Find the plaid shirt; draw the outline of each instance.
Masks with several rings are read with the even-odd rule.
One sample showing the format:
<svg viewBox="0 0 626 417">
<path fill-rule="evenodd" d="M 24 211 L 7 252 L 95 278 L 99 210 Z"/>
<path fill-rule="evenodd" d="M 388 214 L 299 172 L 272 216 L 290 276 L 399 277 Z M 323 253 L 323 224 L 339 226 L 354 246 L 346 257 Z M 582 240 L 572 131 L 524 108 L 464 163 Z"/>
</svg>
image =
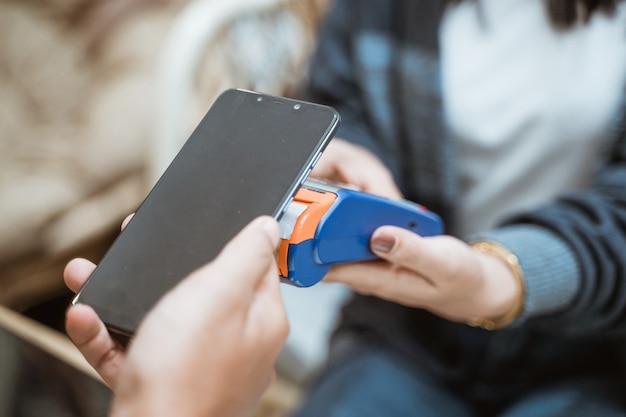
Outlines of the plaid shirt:
<svg viewBox="0 0 626 417">
<path fill-rule="evenodd" d="M 334 106 L 342 116 L 342 125 L 337 136 L 369 148 L 390 168 L 406 197 L 421 203 L 442 215 L 448 226 L 448 233 L 455 233 L 452 221 L 458 193 L 458 178 L 455 140 L 445 126 L 442 105 L 438 33 L 446 2 L 433 0 L 337 0 L 320 32 L 318 48 L 312 62 L 307 99 Z M 509 220 L 499 228 L 481 233 L 478 237 L 501 243 L 517 255 L 523 269 L 527 287 L 527 295 L 523 313 L 514 325 L 520 334 L 536 334 L 558 344 L 560 337 L 583 335 L 601 336 L 626 333 L 626 219 L 626 105 L 616 111 L 614 127 L 606 141 L 592 186 L 584 191 L 566 195 L 535 210 Z M 354 332 L 358 326 L 360 334 L 411 351 L 425 346 L 424 327 L 440 335 L 439 326 L 456 326 L 421 312 L 366 297 L 357 297 L 345 310 L 342 329 Z M 475 351 L 485 352 L 487 342 Z"/>
</svg>

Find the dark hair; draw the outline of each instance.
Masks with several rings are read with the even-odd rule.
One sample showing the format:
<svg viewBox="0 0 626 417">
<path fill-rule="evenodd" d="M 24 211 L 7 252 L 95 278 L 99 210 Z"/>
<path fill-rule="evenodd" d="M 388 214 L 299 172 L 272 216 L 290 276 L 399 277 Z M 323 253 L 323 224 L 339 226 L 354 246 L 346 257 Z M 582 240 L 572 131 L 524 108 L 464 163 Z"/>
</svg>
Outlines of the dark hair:
<svg viewBox="0 0 626 417">
<path fill-rule="evenodd" d="M 621 0 L 545 0 L 545 5 L 548 16 L 551 22 L 556 28 L 565 29 L 571 28 L 580 22 L 587 23 L 595 12 L 603 12 L 610 15 L 614 13 L 617 3 Z"/>
<path fill-rule="evenodd" d="M 586 24 L 596 12 L 602 12 L 610 15 L 614 13 L 617 5 L 621 0 L 544 0 L 545 9 L 549 19 L 553 26 L 558 29 L 568 29 L 573 27 L 580 23 Z M 448 0 L 452 3 L 457 4 L 465 0 Z"/>
</svg>

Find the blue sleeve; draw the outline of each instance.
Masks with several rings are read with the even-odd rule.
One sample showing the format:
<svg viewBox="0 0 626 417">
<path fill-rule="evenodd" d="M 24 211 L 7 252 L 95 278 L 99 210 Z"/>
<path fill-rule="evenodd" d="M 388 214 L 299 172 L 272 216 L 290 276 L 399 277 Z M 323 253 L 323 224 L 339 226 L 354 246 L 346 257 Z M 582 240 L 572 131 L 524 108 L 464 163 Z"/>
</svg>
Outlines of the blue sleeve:
<svg viewBox="0 0 626 417">
<path fill-rule="evenodd" d="M 367 113 L 357 78 L 360 70 L 354 61 L 354 38 L 364 31 L 371 30 L 372 16 L 390 13 L 389 0 L 367 2 L 367 8 L 358 0 L 337 0 L 333 4 L 320 31 L 317 47 L 309 69 L 309 79 L 305 99 L 329 105 L 335 108 L 341 115 L 341 126 L 335 136 L 365 147 L 382 160 L 397 180 L 399 176 L 398 164 L 392 153 L 377 141 L 375 127 L 367 121 L 371 119 Z M 386 22 L 390 19 L 377 19 L 377 22 Z"/>
<path fill-rule="evenodd" d="M 626 139 L 622 131 L 621 138 L 616 142 L 608 162 L 597 174 L 591 187 L 587 190 L 566 195 L 537 210 L 511 219 L 501 228 L 472 237 L 497 241 L 505 246 L 518 256 L 526 279 L 527 295 L 524 310 L 518 321 L 546 331 L 565 334 L 617 334 L 622 335 L 626 333 Z M 626 129 L 626 122 L 621 126 Z"/>
</svg>

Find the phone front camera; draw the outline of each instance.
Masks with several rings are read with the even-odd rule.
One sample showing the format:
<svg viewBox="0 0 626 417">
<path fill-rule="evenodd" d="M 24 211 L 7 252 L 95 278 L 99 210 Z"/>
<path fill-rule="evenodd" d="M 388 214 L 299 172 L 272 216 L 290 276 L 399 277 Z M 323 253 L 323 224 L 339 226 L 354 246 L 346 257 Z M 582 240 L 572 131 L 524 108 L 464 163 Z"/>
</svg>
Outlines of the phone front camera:
<svg viewBox="0 0 626 417">
<path fill-rule="evenodd" d="M 301 105 L 300 104 L 296 104 L 292 107 L 296 110 L 297 110 L 301 108 Z"/>
</svg>

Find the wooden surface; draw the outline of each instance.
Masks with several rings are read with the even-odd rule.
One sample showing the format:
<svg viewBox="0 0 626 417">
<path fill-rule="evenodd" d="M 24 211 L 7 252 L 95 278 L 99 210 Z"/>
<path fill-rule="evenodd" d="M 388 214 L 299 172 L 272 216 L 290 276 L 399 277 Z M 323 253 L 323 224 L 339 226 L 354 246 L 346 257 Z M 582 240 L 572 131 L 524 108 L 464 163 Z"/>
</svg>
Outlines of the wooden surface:
<svg viewBox="0 0 626 417">
<path fill-rule="evenodd" d="M 102 380 L 85 360 L 66 335 L 22 315 L 5 307 L 0 306 L 0 326 L 28 342 L 42 349 L 96 380 Z M 300 391 L 296 386 L 278 376 L 261 400 L 253 417 L 287 417 L 300 399 Z"/>
<path fill-rule="evenodd" d="M 77 349 L 66 336 L 46 326 L 28 318 L 5 307 L 0 306 L 0 325 L 17 336 L 38 347 L 69 364 L 75 368 L 96 379 L 101 380 L 98 375 L 86 361 Z"/>
</svg>

